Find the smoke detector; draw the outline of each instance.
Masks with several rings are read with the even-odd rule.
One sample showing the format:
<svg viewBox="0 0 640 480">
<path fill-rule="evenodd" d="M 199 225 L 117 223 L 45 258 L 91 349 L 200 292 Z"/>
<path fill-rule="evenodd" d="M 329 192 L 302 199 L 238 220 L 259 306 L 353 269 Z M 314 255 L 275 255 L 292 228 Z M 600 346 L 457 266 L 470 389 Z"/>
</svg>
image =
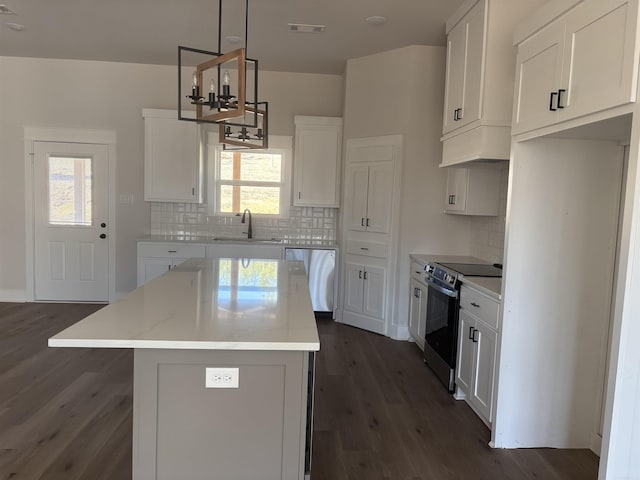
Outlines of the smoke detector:
<svg viewBox="0 0 640 480">
<path fill-rule="evenodd" d="M 289 31 L 299 33 L 322 33 L 326 30 L 326 25 L 322 25 L 302 24 L 288 23 Z"/>
</svg>

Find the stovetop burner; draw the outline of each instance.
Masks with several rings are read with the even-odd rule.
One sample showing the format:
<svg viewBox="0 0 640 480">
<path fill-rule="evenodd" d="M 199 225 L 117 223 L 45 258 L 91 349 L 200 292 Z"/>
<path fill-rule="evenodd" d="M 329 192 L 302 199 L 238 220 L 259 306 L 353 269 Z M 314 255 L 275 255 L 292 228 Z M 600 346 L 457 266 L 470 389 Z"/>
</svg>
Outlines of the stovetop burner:
<svg viewBox="0 0 640 480">
<path fill-rule="evenodd" d="M 467 276 L 499 277 L 502 277 L 502 270 L 490 264 L 481 264 L 459 263 L 441 263 L 439 264 L 462 275 Z"/>
</svg>

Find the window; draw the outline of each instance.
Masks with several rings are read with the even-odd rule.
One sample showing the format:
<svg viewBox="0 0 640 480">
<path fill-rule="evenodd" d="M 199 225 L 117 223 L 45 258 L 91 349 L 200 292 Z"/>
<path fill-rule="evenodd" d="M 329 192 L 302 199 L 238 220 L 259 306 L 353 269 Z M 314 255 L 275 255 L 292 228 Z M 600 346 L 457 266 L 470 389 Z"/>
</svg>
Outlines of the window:
<svg viewBox="0 0 640 480">
<path fill-rule="evenodd" d="M 215 182 L 215 215 L 230 215 L 243 212 L 247 207 L 253 214 L 269 216 L 287 216 L 290 199 L 290 139 L 288 148 L 272 148 L 265 150 L 223 150 L 220 146 L 216 149 Z M 281 143 L 277 139 L 270 138 L 270 143 Z"/>
<path fill-rule="evenodd" d="M 51 156 L 48 159 L 48 170 L 49 224 L 56 225 L 92 226 L 92 158 L 61 157 Z"/>
</svg>

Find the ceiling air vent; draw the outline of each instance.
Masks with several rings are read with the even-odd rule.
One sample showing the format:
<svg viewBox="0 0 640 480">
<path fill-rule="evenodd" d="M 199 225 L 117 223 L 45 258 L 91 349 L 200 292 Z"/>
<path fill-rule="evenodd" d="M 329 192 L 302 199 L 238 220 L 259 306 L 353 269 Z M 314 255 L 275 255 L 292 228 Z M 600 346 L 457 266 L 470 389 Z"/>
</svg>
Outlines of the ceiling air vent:
<svg viewBox="0 0 640 480">
<path fill-rule="evenodd" d="M 321 25 L 299 24 L 289 23 L 288 25 L 290 32 L 303 33 L 322 33 L 326 30 L 326 25 Z"/>
</svg>

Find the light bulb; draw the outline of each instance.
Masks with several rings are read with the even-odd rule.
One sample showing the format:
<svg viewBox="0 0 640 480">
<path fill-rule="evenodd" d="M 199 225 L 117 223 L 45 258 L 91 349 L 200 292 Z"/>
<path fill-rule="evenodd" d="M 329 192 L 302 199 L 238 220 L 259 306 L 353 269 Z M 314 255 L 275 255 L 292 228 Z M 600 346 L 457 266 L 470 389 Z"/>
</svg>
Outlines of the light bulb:
<svg viewBox="0 0 640 480">
<path fill-rule="evenodd" d="M 198 85 L 197 79 L 197 75 L 196 71 L 193 72 L 192 81 L 192 86 L 195 87 Z"/>
<path fill-rule="evenodd" d="M 226 70 L 225 69 L 223 77 L 223 81 L 224 85 L 230 85 L 230 76 L 228 71 Z"/>
<path fill-rule="evenodd" d="M 215 87 L 215 83 L 213 79 L 211 81 L 210 88 L 210 92 L 215 92 L 216 88 Z"/>
</svg>

